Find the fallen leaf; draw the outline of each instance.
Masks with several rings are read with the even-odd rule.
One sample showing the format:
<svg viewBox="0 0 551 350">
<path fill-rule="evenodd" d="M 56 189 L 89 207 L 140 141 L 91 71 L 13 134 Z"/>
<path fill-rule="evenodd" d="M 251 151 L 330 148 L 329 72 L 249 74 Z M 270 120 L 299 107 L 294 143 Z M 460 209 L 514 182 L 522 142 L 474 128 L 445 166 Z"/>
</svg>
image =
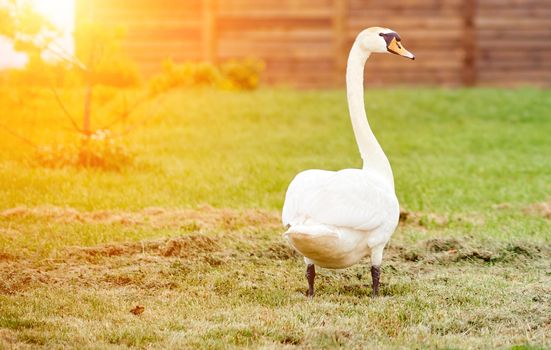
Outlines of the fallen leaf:
<svg viewBox="0 0 551 350">
<path fill-rule="evenodd" d="M 143 313 L 145 309 L 144 306 L 140 305 L 135 306 L 130 312 L 135 315 L 139 315 Z"/>
</svg>

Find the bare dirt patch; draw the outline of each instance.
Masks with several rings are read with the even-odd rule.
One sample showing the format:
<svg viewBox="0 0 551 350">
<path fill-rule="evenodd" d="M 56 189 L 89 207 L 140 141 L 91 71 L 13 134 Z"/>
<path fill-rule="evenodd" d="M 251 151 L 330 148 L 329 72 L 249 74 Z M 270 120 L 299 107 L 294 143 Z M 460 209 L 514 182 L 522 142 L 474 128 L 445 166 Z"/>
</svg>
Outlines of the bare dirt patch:
<svg viewBox="0 0 551 350">
<path fill-rule="evenodd" d="M 531 215 L 540 216 L 546 219 L 550 219 L 551 221 L 551 200 L 546 201 L 538 203 L 528 206 L 525 210 L 525 212 Z"/>
<path fill-rule="evenodd" d="M 279 213 L 253 209 L 245 210 L 217 209 L 205 206 L 195 210 L 181 209 L 148 208 L 136 212 L 114 211 L 103 211 L 85 212 L 70 208 L 48 206 L 46 207 L 17 207 L 0 212 L 0 217 L 14 220 L 27 218 L 64 223 L 144 226 L 148 228 L 166 228 L 191 232 L 182 236 L 165 239 L 104 244 L 91 247 L 69 247 L 56 252 L 52 258 L 40 260 L 25 254 L 15 256 L 8 252 L 0 252 L 0 294 L 14 294 L 42 285 L 69 285 L 73 284 L 84 285 L 136 286 L 142 288 L 173 288 L 175 284 L 171 278 L 165 278 L 171 265 L 178 264 L 179 273 L 204 266 L 222 266 L 230 255 L 239 259 L 248 258 L 250 252 L 258 252 L 271 259 L 288 259 L 295 255 L 290 248 L 278 243 L 272 244 L 258 235 L 250 236 L 259 229 L 268 230 L 281 227 Z M 9 229 L 3 229 L 0 234 L 8 238 L 22 233 Z M 232 249 L 236 244 L 242 246 L 237 252 Z"/>
<path fill-rule="evenodd" d="M 493 209 L 500 210 L 513 210 L 522 212 L 524 214 L 532 216 L 542 217 L 546 219 L 551 219 L 551 199 L 542 202 L 534 203 L 530 205 L 522 207 L 516 206 L 510 203 L 503 203 L 497 204 L 492 206 Z"/>
<path fill-rule="evenodd" d="M 177 257 L 190 259 L 201 255 L 219 250 L 220 246 L 215 238 L 208 237 L 203 235 L 188 235 L 175 238 L 152 241 L 130 242 L 115 244 L 109 244 L 92 247 L 75 247 L 67 248 L 67 253 L 69 257 L 86 258 L 106 257 L 129 256 L 137 254 L 144 254 L 161 256 L 166 257 Z"/>
<path fill-rule="evenodd" d="M 42 285 L 69 285 L 73 284 L 94 286 L 105 284 L 111 287 L 133 287 L 154 290 L 178 288 L 178 283 L 172 274 L 184 275 L 190 271 L 217 268 L 252 260 L 266 264 L 273 264 L 273 261 L 299 260 L 300 256 L 277 234 L 281 226 L 278 213 L 256 210 L 235 210 L 204 207 L 197 210 L 150 208 L 135 212 L 109 211 L 81 212 L 71 208 L 49 207 L 28 208 L 20 207 L 0 212 L 0 218 L 19 218 L 30 217 L 69 223 L 75 222 L 120 225 L 143 225 L 149 227 L 190 228 L 190 233 L 182 236 L 165 239 L 105 244 L 91 247 L 69 247 L 60 251 L 51 259 L 37 260 L 29 256 L 13 256 L 8 252 L 0 252 L 0 294 L 14 294 Z M 386 261 L 414 267 L 460 263 L 507 263 L 519 259 L 526 260 L 551 259 L 551 247 L 525 242 L 481 242 L 467 238 L 441 237 L 406 245 L 393 241 L 385 252 Z M 427 225 L 447 225 L 454 220 L 444 216 L 402 211 L 401 224 L 423 228 Z M 4 229 L 0 234 L 7 236 L 21 234 L 14 230 Z M 265 235 L 255 229 L 267 230 Z"/>
<path fill-rule="evenodd" d="M 270 245 L 264 250 L 264 255 L 269 258 L 275 260 L 286 260 L 299 257 L 299 254 L 287 244 L 283 242 L 275 242 Z"/>
<path fill-rule="evenodd" d="M 410 246 L 405 246 L 399 243 L 392 243 L 385 252 L 388 259 L 399 262 L 412 262 L 432 265 L 437 264 L 448 264 L 461 262 L 482 263 L 508 263 L 518 260 L 528 260 L 551 259 L 551 247 L 528 242 L 503 242 L 491 241 L 485 242 L 471 241 L 466 239 L 450 238 L 436 238 L 418 242 L 417 244 Z"/>
<path fill-rule="evenodd" d="M 112 210 L 82 211 L 68 207 L 47 206 L 33 207 L 21 206 L 0 211 L 0 218 L 12 219 L 21 218 L 37 218 L 62 223 L 76 223 L 136 226 L 144 226 L 158 229 L 162 228 L 181 229 L 192 232 L 197 231 L 225 230 L 232 231 L 243 228 L 260 227 L 268 229 L 282 228 L 279 212 L 257 209 L 251 209 L 239 210 L 223 208 L 214 208 L 206 205 L 195 209 L 176 209 L 152 207 L 133 212 Z M 473 216 L 417 212 L 402 209 L 400 213 L 400 225 L 404 226 L 429 227 L 445 227 L 453 223 L 462 222 L 479 223 L 480 219 Z M 551 215 L 547 210 L 551 210 L 551 202 L 536 205 L 532 210 L 543 211 L 545 215 Z M 0 234 L 18 234 L 14 230 L 6 233 L 4 229 Z"/>
<path fill-rule="evenodd" d="M 44 285 L 66 285 L 120 287 L 133 287 L 152 292 L 179 288 L 178 276 L 184 276 L 191 271 L 237 265 L 246 261 L 271 265 L 270 260 L 283 261 L 293 259 L 300 260 L 300 256 L 278 238 L 260 238 L 252 243 L 250 236 L 229 232 L 223 236 L 215 237 L 196 234 L 160 240 L 101 245 L 93 247 L 69 247 L 54 259 L 39 261 L 16 259 L 0 261 L 0 294 L 15 294 Z M 398 269 L 424 269 L 430 266 L 462 263 L 473 264 L 508 264 L 514 261 L 525 262 L 551 259 L 551 247 L 523 242 L 508 243 L 498 242 L 488 242 L 484 244 L 466 239 L 448 238 L 436 238 L 409 245 L 393 242 L 386 250 L 385 264 L 399 266 Z"/>
<path fill-rule="evenodd" d="M 460 223 L 465 222 L 473 224 L 481 224 L 482 218 L 475 215 L 449 215 L 434 213 L 430 213 L 410 211 L 405 209 L 401 209 L 399 219 L 400 226 L 414 226 L 420 228 L 442 227 L 446 227 L 454 223 Z"/>
<path fill-rule="evenodd" d="M 185 263 L 189 266 L 205 263 L 209 265 L 221 265 L 221 260 L 216 256 L 222 254 L 222 246 L 217 237 L 209 237 L 199 234 L 191 234 L 186 236 L 152 241 L 130 242 L 102 245 L 91 247 L 70 247 L 59 253 L 56 258 L 40 260 L 10 257 L 0 259 L 0 294 L 15 294 L 42 285 L 68 284 L 77 283 L 81 285 L 97 285 L 105 282 L 110 285 L 121 286 L 131 285 L 150 289 L 174 287 L 174 282 L 169 279 L 162 278 L 166 268 L 175 262 Z"/>
<path fill-rule="evenodd" d="M 440 226 L 444 226 L 449 223 L 449 219 L 447 216 L 434 214 L 429 214 L 401 209 L 399 219 L 400 225 L 406 225 L 427 226 L 428 222 L 432 222 Z"/>
<path fill-rule="evenodd" d="M 14 344 L 17 338 L 16 332 L 13 330 L 5 328 L 1 329 L 0 330 L 0 348 L 9 348 L 8 344 Z"/>
<path fill-rule="evenodd" d="M 427 250 L 431 252 L 456 251 L 459 249 L 463 248 L 463 246 L 459 240 L 452 238 L 437 238 L 424 241 L 424 245 L 427 249 Z"/>
<path fill-rule="evenodd" d="M 0 262 L 5 261 L 10 261 L 15 260 L 15 257 L 12 255 L 8 253 L 4 252 L 0 252 Z"/>
<path fill-rule="evenodd" d="M 0 260 L 0 294 L 12 294 L 23 291 L 29 287 L 34 285 L 47 284 L 50 282 L 50 276 L 42 271 L 35 269 L 32 265 L 27 262 L 18 261 L 2 262 Z"/>
<path fill-rule="evenodd" d="M 134 212 L 110 210 L 106 210 L 87 212 L 68 207 L 44 206 L 31 208 L 22 206 L 5 210 L 0 212 L 0 217 L 7 218 L 24 218 L 29 217 L 40 218 L 65 223 L 114 224 L 137 226 L 146 226 L 154 228 L 163 228 L 186 229 L 190 231 L 220 229 L 233 230 L 244 227 L 259 226 L 270 228 L 281 226 L 279 213 L 257 209 L 236 210 L 230 209 L 219 209 L 208 206 L 203 206 L 196 209 L 182 209 L 148 208 Z"/>
</svg>

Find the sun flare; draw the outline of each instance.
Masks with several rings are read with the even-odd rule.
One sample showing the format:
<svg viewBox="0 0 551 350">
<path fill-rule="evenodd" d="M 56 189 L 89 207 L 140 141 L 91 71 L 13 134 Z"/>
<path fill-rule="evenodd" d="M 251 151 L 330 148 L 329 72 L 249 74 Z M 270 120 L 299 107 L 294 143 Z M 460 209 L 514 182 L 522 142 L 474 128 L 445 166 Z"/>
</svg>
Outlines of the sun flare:
<svg viewBox="0 0 551 350">
<path fill-rule="evenodd" d="M 31 2 L 36 10 L 43 15 L 59 29 L 66 33 L 72 31 L 74 27 L 75 14 L 75 9 L 74 0 L 32 0 Z"/>
<path fill-rule="evenodd" d="M 72 36 L 75 25 L 75 0 L 29 0 L 32 6 L 62 32 L 61 37 L 54 42 L 57 49 L 69 54 L 74 53 L 74 45 Z M 3 52 L 0 56 L 0 69 L 8 68 L 21 67 L 25 66 L 28 60 L 27 54 L 15 51 L 12 42 L 6 38 L 0 36 L 0 52 Z M 48 60 L 55 61 L 59 60 L 59 54 L 54 54 L 47 50 L 43 53 L 43 57 Z M 0 4 L 3 2 L 0 0 Z"/>
</svg>

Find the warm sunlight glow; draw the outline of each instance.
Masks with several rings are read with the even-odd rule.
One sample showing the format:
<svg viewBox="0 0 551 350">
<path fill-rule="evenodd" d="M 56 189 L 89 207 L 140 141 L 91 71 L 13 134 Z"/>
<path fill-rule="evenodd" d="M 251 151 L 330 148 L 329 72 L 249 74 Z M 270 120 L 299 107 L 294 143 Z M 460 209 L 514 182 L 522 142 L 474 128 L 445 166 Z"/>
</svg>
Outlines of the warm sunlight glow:
<svg viewBox="0 0 551 350">
<path fill-rule="evenodd" d="M 60 57 L 66 57 L 74 52 L 74 43 L 72 35 L 73 33 L 75 23 L 75 0 L 32 0 L 33 6 L 59 29 L 64 33 L 62 37 L 54 42 L 46 52 L 44 52 L 43 57 L 48 60 L 56 61 L 60 59 Z"/>
<path fill-rule="evenodd" d="M 72 35 L 74 29 L 75 15 L 75 0 L 31 0 L 30 2 L 38 12 L 44 16 L 62 32 L 63 36 L 59 39 L 51 46 L 51 50 L 46 51 L 43 55 L 45 59 L 54 61 L 59 60 L 60 55 L 65 56 L 74 52 L 74 45 Z M 14 51 L 12 43 L 5 38 L 0 37 L 0 51 L 2 54 L 0 57 L 0 69 L 14 67 L 23 67 L 26 63 L 28 59 L 25 54 Z M 55 51 L 56 53 L 52 52 L 47 51 Z"/>
<path fill-rule="evenodd" d="M 72 32 L 74 25 L 74 15 L 75 9 L 74 4 L 74 0 L 32 0 L 33 6 L 58 28 L 65 32 Z"/>
</svg>

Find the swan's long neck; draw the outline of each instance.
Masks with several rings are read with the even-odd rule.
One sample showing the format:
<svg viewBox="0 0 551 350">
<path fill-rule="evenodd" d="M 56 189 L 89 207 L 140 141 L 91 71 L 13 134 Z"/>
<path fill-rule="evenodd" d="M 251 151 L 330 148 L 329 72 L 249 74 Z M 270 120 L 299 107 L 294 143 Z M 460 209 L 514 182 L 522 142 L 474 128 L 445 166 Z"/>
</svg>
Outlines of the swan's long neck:
<svg viewBox="0 0 551 350">
<path fill-rule="evenodd" d="M 346 74 L 347 94 L 350 115 L 353 128 L 356 139 L 363 161 L 363 169 L 376 172 L 386 180 L 394 189 L 394 181 L 392 172 L 389 161 L 378 142 L 370 127 L 365 110 L 364 97 L 364 67 L 366 62 L 370 55 L 360 48 L 356 41 L 353 46 L 349 55 Z"/>
</svg>

